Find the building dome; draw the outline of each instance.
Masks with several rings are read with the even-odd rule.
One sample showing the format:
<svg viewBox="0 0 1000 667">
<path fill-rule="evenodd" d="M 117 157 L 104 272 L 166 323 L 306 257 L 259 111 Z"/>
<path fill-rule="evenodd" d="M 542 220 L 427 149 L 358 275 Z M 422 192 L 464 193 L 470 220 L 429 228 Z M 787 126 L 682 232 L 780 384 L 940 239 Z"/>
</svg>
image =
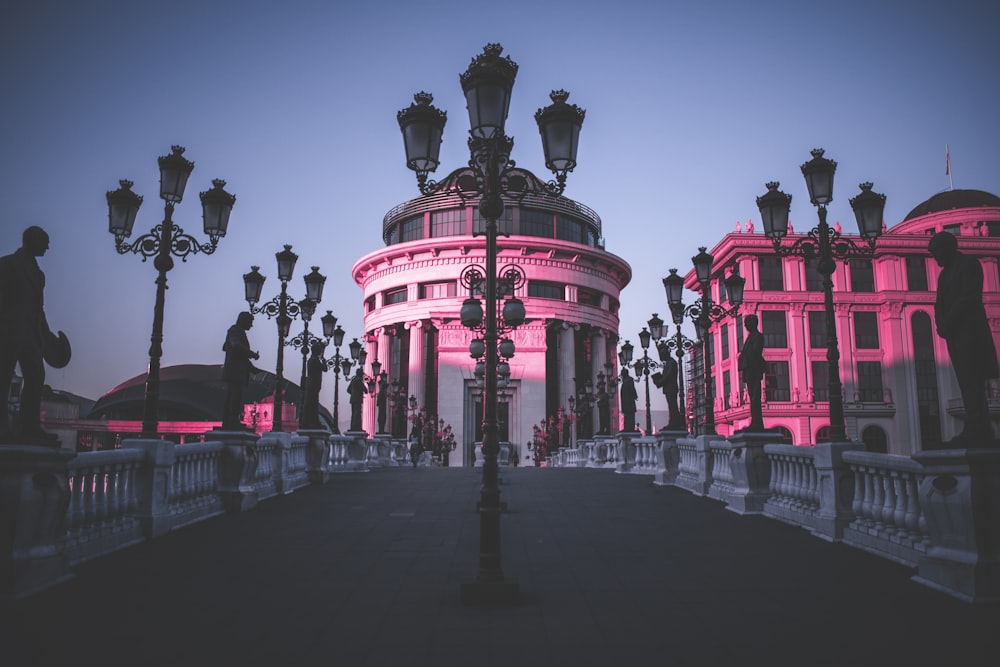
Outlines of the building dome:
<svg viewBox="0 0 1000 667">
<path fill-rule="evenodd" d="M 934 195 L 911 210 L 908 215 L 904 218 L 904 222 L 912 219 L 939 212 L 958 209 L 964 209 L 986 207 L 1000 207 L 1000 197 L 981 190 L 961 189 L 944 191 Z"/>
</svg>

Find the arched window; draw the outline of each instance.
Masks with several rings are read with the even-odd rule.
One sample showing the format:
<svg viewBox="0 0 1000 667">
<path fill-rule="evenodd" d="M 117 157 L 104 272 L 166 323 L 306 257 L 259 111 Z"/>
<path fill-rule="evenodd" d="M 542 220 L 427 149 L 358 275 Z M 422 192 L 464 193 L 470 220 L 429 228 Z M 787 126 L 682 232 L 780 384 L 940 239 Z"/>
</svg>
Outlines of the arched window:
<svg viewBox="0 0 1000 667">
<path fill-rule="evenodd" d="M 877 453 L 888 453 L 888 445 L 887 434 L 881 427 L 874 425 L 870 425 L 863 430 L 861 438 L 865 446 L 867 451 Z"/>
<path fill-rule="evenodd" d="M 773 431 L 778 435 L 780 435 L 780 440 L 776 441 L 780 444 L 794 444 L 792 434 L 790 430 L 782 426 L 775 426 L 769 429 Z"/>
<path fill-rule="evenodd" d="M 831 426 L 827 425 L 820 428 L 816 433 L 815 439 L 817 444 L 831 441 L 830 431 L 830 427 Z"/>
</svg>

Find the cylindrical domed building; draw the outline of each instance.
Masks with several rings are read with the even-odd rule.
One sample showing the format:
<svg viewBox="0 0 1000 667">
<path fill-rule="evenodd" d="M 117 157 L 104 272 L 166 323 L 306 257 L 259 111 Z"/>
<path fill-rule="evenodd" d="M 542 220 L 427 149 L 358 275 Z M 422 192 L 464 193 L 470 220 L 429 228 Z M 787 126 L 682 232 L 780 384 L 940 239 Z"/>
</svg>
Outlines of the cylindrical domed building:
<svg viewBox="0 0 1000 667">
<path fill-rule="evenodd" d="M 352 268 L 355 281 L 364 290 L 366 346 L 369 361 L 378 359 L 396 398 L 395 420 L 388 416 L 386 430 L 409 430 L 402 411 L 412 414 L 410 403 L 453 428 L 457 447 L 450 457 L 449 465 L 473 465 L 475 443 L 481 439 L 482 389 L 477 384 L 469 346 L 475 335 L 458 320 L 463 300 L 469 296 L 461 286 L 460 275 L 468 265 L 485 266 L 484 222 L 478 211 L 478 198 L 464 200 L 457 186 L 461 168 L 444 180 L 445 187 L 396 206 L 384 217 L 383 234 L 386 247 L 361 257 Z M 631 280 L 631 268 L 623 259 L 603 250 L 601 220 L 593 210 L 566 197 L 540 194 L 530 191 L 518 200 L 505 200 L 505 211 L 499 222 L 497 267 L 515 264 L 523 270 L 526 280 L 514 293 L 524 302 L 528 318 L 511 336 L 517 350 L 510 360 L 511 373 L 499 405 L 500 441 L 510 442 L 522 462 L 535 427 L 552 416 L 571 413 L 569 400 L 589 382 L 597 384 L 599 374 L 614 376 L 617 370 L 618 313 L 620 292 Z M 364 407 L 363 430 L 376 433 L 376 403 L 368 395 Z M 589 436 L 597 431 L 596 408 L 581 417 L 577 432 Z"/>
</svg>

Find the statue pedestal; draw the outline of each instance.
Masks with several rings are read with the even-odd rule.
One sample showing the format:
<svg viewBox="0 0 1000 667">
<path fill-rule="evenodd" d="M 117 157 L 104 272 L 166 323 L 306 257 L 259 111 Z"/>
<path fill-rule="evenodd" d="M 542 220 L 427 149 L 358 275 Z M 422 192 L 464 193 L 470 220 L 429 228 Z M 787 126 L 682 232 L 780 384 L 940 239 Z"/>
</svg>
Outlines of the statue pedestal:
<svg viewBox="0 0 1000 667">
<path fill-rule="evenodd" d="M 654 475 L 654 485 L 672 485 L 676 482 L 679 471 L 680 454 L 676 441 L 681 438 L 685 438 L 689 435 L 686 430 L 663 430 L 656 433 L 656 437 L 659 444 L 659 466 Z"/>
<path fill-rule="evenodd" d="M 924 467 L 925 476 L 919 487 L 919 496 L 931 542 L 926 555 L 918 562 L 918 573 L 913 580 L 968 602 L 979 603 L 1000 603 L 1000 523 L 997 519 L 997 500 L 1000 496 L 1000 448 L 925 451 L 914 454 L 913 458 Z"/>
<path fill-rule="evenodd" d="M 764 445 L 780 438 L 776 434 L 743 432 L 727 438 L 730 445 L 730 467 L 733 477 L 733 488 L 728 497 L 727 509 L 740 514 L 761 514 L 769 494 L 770 474 L 770 465 L 764 450 Z"/>
<path fill-rule="evenodd" d="M 223 449 L 219 467 L 219 493 L 226 511 L 234 513 L 244 512 L 254 508 L 258 503 L 258 492 L 252 487 L 258 464 L 258 454 L 255 446 L 259 438 L 255 433 L 245 431 L 213 431 L 212 436 L 223 442 Z"/>
<path fill-rule="evenodd" d="M 326 484 L 329 479 L 330 439 L 329 441 L 330 432 L 324 429 L 300 429 L 296 432 L 301 436 L 307 437 L 309 441 L 306 450 L 306 474 L 310 484 Z"/>
<path fill-rule="evenodd" d="M 70 500 L 67 463 L 77 455 L 72 451 L 45 446 L 25 444 L 0 444 L 0 600 L 20 599 L 65 581 L 72 577 L 64 541 L 66 533 L 66 515 Z"/>
</svg>

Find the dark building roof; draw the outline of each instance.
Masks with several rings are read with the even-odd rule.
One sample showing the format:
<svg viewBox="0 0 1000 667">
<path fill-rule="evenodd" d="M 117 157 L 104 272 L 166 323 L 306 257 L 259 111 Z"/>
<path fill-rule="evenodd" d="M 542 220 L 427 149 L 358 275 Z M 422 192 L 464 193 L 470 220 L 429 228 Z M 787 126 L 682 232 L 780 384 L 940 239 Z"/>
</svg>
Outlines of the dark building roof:
<svg viewBox="0 0 1000 667">
<path fill-rule="evenodd" d="M 931 197 L 917 206 L 905 217 L 904 221 L 938 212 L 956 209 L 987 207 L 1000 207 L 1000 197 L 984 191 L 959 189 L 941 192 Z"/>
<path fill-rule="evenodd" d="M 225 395 L 225 384 L 221 381 L 222 365 L 204 365 L 188 364 L 164 367 L 160 372 L 159 419 L 163 421 L 221 421 Z M 121 419 L 142 420 L 146 378 L 145 373 L 125 381 L 108 392 L 96 402 L 88 415 L 88 419 Z M 273 394 L 277 377 L 272 373 L 258 369 L 251 377 L 248 386 L 244 389 L 243 398 L 246 403 L 260 403 Z M 283 392 L 285 403 L 298 404 L 301 396 L 300 387 L 285 380 Z M 320 413 L 331 424 L 332 420 L 325 408 L 321 406 Z"/>
</svg>

